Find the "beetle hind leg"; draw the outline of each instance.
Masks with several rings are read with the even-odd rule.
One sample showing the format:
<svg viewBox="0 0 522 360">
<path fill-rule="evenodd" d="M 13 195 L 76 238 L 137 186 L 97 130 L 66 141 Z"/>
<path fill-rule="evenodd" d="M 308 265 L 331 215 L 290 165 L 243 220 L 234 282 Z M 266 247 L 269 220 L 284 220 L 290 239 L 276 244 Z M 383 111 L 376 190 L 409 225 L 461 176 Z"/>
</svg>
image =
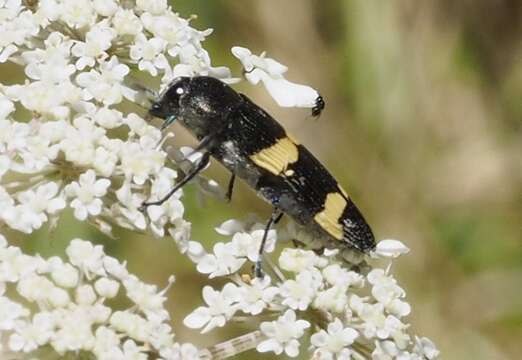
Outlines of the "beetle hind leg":
<svg viewBox="0 0 522 360">
<path fill-rule="evenodd" d="M 258 258 L 255 264 L 254 271 L 256 278 L 263 278 L 262 264 L 263 254 L 266 241 L 268 236 L 268 232 L 272 226 L 278 223 L 281 219 L 284 213 L 275 207 L 271 216 L 265 227 L 263 237 L 259 249 L 258 254 Z"/>
<path fill-rule="evenodd" d="M 233 192 L 233 190 L 236 176 L 233 172 L 232 174 L 227 187 L 227 191 L 225 195 L 225 200 L 227 203 L 231 201 Z"/>
</svg>

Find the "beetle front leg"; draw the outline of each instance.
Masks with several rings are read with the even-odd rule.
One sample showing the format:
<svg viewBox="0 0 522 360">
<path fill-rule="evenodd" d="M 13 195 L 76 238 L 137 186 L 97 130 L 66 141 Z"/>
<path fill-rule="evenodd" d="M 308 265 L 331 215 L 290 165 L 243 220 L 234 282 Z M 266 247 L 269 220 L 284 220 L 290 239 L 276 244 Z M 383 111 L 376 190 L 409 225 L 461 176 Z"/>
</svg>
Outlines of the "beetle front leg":
<svg viewBox="0 0 522 360">
<path fill-rule="evenodd" d="M 171 197 L 175 192 L 181 188 L 192 179 L 199 173 L 208 165 L 210 158 L 210 152 L 205 152 L 200 160 L 182 180 L 178 183 L 161 199 L 156 201 L 150 202 L 143 202 L 139 209 L 141 212 L 145 211 L 148 206 L 157 205 L 161 205 Z"/>
</svg>

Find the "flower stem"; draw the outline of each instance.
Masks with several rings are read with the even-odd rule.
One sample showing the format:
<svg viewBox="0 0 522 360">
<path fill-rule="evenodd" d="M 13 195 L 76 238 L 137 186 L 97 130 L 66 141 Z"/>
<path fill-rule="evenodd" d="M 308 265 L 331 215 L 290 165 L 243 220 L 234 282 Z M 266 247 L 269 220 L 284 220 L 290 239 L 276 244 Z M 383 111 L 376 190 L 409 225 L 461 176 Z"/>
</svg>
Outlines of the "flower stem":
<svg viewBox="0 0 522 360">
<path fill-rule="evenodd" d="M 260 341 L 265 339 L 265 336 L 258 330 L 246 334 L 209 347 L 200 351 L 200 355 L 202 359 L 209 359 L 216 360 L 225 359 L 255 348 L 259 343 Z"/>
</svg>

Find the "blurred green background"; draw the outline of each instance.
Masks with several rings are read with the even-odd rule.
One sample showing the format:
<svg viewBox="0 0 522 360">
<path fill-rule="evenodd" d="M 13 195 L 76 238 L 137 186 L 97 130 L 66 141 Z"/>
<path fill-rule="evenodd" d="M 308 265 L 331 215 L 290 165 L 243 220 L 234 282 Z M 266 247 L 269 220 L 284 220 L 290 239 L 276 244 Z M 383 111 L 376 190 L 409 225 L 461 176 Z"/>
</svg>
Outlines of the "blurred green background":
<svg viewBox="0 0 522 360">
<path fill-rule="evenodd" d="M 431 1 L 321 0 L 246 0 L 238 1 L 172 0 L 173 7 L 184 16 L 199 15 L 192 23 L 199 29 L 211 27 L 216 30 L 205 43 L 215 65 L 228 65 L 239 75 L 241 70 L 229 50 L 234 45 L 250 47 L 256 54 L 264 51 L 290 68 L 286 78 L 318 88 L 326 101 L 326 108 L 319 120 L 308 118 L 309 110 L 279 109 L 262 89 L 243 83 L 237 86 L 278 119 L 328 167 L 353 197 L 371 224 L 378 239 L 398 238 L 411 248 L 411 253 L 397 261 L 394 270 L 414 309 L 410 319 L 413 332 L 431 338 L 440 348 L 443 359 L 519 359 L 522 349 L 522 0 Z M 170 274 L 175 273 L 178 281 L 169 292 L 169 306 L 179 339 L 207 346 L 245 332 L 239 327 L 231 331 L 216 330 L 205 336 L 183 329 L 180 323 L 183 317 L 199 304 L 201 287 L 208 282 L 177 250 L 172 241 L 154 239 L 119 231 L 117 241 L 107 239 L 87 224 L 81 233 L 77 223 L 69 215 L 52 235 L 44 229 L 35 234 L 39 239 L 22 242 L 25 249 L 53 255 L 74 236 L 98 240 L 105 245 L 107 253 L 127 261 L 130 270 L 141 275 L 142 279 L 163 286 Z M 252 211 L 266 218 L 271 210 L 241 183 L 230 205 L 209 198 L 203 207 L 198 204 L 194 190 L 188 187 L 186 193 L 186 218 L 193 222 L 193 239 L 202 241 L 209 250 L 213 242 L 223 239 L 212 228 L 225 220 Z M 206 173 L 225 184 L 228 176 L 220 165 L 215 165 Z M 174 127 L 179 143 L 186 141 L 180 128 Z"/>
</svg>

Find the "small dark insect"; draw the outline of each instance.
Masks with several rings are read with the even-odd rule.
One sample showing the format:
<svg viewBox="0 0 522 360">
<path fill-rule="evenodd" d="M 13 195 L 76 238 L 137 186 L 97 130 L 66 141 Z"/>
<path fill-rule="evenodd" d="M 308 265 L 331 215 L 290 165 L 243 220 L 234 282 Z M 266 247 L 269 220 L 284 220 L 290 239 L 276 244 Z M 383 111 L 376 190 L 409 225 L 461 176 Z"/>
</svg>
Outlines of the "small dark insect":
<svg viewBox="0 0 522 360">
<path fill-rule="evenodd" d="M 239 177 L 256 190 L 259 196 L 274 206 L 274 210 L 267 224 L 256 265 L 256 275 L 261 276 L 261 258 L 268 230 L 286 214 L 303 227 L 316 239 L 322 240 L 326 248 L 353 248 L 365 253 L 375 248 L 374 235 L 360 212 L 347 194 L 327 170 L 306 148 L 291 137 L 275 119 L 245 96 L 219 80 L 211 77 L 178 77 L 151 107 L 150 114 L 165 120 L 163 128 L 178 120 L 200 141 L 196 150 L 204 152 L 201 160 L 176 185 L 165 197 L 157 201 L 144 203 L 142 208 L 152 205 L 160 205 L 202 170 L 208 163 L 211 155 L 232 172 L 227 194 L 231 198 L 235 176 Z M 313 114 L 319 114 L 324 105 L 323 99 L 319 97 Z"/>
<path fill-rule="evenodd" d="M 312 116 L 314 117 L 319 117 L 325 107 L 325 102 L 322 96 L 320 95 L 316 98 L 314 107 L 312 109 Z"/>
</svg>

